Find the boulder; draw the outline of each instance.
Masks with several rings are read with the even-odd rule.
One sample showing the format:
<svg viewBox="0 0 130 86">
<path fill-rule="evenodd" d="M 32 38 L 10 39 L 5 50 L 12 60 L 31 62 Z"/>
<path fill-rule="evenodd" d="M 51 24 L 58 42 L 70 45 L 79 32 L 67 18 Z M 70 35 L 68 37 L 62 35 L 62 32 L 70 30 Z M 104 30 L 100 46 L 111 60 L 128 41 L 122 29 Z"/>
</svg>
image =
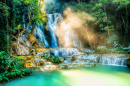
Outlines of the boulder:
<svg viewBox="0 0 130 86">
<path fill-rule="evenodd" d="M 64 58 L 60 57 L 59 58 L 60 62 L 64 62 Z"/>
<path fill-rule="evenodd" d="M 66 60 L 66 57 L 62 58 L 65 60 Z"/>
<path fill-rule="evenodd" d="M 127 66 L 130 67 L 130 57 L 127 57 Z"/>
<path fill-rule="evenodd" d="M 46 65 L 51 65 L 53 63 L 50 62 L 46 62 Z"/>
<path fill-rule="evenodd" d="M 59 67 L 58 66 L 54 65 L 46 65 L 45 67 L 44 65 L 44 70 L 55 70 Z"/>
<path fill-rule="evenodd" d="M 62 68 L 68 68 L 68 65 L 63 65 Z"/>
<path fill-rule="evenodd" d="M 45 64 L 45 62 L 41 60 L 40 61 L 36 61 L 34 64 L 34 65 L 39 66 L 44 66 Z"/>
<path fill-rule="evenodd" d="M 24 67 L 29 68 L 33 67 L 34 66 L 30 63 L 24 63 Z"/>
<path fill-rule="evenodd" d="M 71 61 L 73 61 L 77 60 L 77 57 L 76 56 L 72 56 L 71 59 Z"/>
</svg>

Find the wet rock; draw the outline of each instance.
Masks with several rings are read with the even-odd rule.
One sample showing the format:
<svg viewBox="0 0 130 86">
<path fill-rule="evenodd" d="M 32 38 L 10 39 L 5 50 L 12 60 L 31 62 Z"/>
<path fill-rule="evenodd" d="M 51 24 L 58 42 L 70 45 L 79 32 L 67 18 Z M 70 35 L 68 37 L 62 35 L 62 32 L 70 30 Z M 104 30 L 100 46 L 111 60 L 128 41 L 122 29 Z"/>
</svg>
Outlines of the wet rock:
<svg viewBox="0 0 130 86">
<path fill-rule="evenodd" d="M 96 66 L 96 64 L 92 64 L 92 66 Z"/>
<path fill-rule="evenodd" d="M 41 58 L 41 54 L 39 54 L 39 58 Z"/>
<path fill-rule="evenodd" d="M 77 60 L 77 57 L 76 56 L 72 56 L 71 59 L 71 61 L 73 61 Z"/>
<path fill-rule="evenodd" d="M 21 55 L 27 55 L 31 52 L 29 52 L 29 48 L 32 46 L 30 42 L 27 40 L 26 43 L 22 41 L 21 40 L 19 46 L 17 46 L 17 41 L 13 41 L 11 44 L 12 54 Z M 18 48 L 17 49 L 17 47 L 18 47 Z"/>
<path fill-rule="evenodd" d="M 127 57 L 127 66 L 130 67 L 130 57 Z"/>
<path fill-rule="evenodd" d="M 59 58 L 60 62 L 64 62 L 64 58 L 60 57 Z"/>
<path fill-rule="evenodd" d="M 68 68 L 68 65 L 63 65 L 62 68 Z"/>
<path fill-rule="evenodd" d="M 53 63 L 50 62 L 46 62 L 46 65 L 51 65 Z"/>
<path fill-rule="evenodd" d="M 37 52 L 32 52 L 32 55 L 35 55 L 36 53 Z"/>
<path fill-rule="evenodd" d="M 27 57 L 23 59 L 23 62 L 26 63 L 32 63 L 34 59 L 31 57 Z"/>
<path fill-rule="evenodd" d="M 24 67 L 29 68 L 33 67 L 34 66 L 30 63 L 24 63 Z"/>
<path fill-rule="evenodd" d="M 36 51 L 37 53 L 46 51 L 48 49 L 44 48 L 37 48 Z"/>
<path fill-rule="evenodd" d="M 36 61 L 34 64 L 34 65 L 39 66 L 44 66 L 45 64 L 45 62 L 41 60 L 40 61 Z"/>
<path fill-rule="evenodd" d="M 62 58 L 65 60 L 66 60 L 66 57 Z"/>
<path fill-rule="evenodd" d="M 59 66 L 55 65 L 46 65 L 45 67 L 44 65 L 44 70 L 57 70 Z"/>
<path fill-rule="evenodd" d="M 83 64 L 78 64 L 78 66 L 81 66 Z"/>
</svg>

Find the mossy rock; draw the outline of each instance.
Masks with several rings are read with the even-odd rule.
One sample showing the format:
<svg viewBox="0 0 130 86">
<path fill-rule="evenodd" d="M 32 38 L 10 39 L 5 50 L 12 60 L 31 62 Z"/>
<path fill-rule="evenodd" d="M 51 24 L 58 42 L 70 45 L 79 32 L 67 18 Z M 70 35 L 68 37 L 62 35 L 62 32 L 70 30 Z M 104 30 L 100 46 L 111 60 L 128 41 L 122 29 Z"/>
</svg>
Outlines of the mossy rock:
<svg viewBox="0 0 130 86">
<path fill-rule="evenodd" d="M 32 68 L 34 66 L 30 63 L 24 63 L 24 67 L 28 68 Z"/>
<path fill-rule="evenodd" d="M 77 60 L 77 57 L 76 56 L 72 56 L 71 59 L 71 61 L 73 61 Z"/>
<path fill-rule="evenodd" d="M 59 58 L 60 62 L 64 62 L 64 58 L 60 57 Z"/>
<path fill-rule="evenodd" d="M 35 41 L 36 43 L 36 39 L 34 35 L 30 33 L 29 34 L 29 41 L 33 44 Z"/>
<path fill-rule="evenodd" d="M 62 68 L 68 68 L 68 65 L 63 65 Z"/>
<path fill-rule="evenodd" d="M 34 64 L 34 65 L 39 66 L 44 66 L 45 64 L 45 62 L 40 60 L 41 61 L 36 61 Z"/>
</svg>

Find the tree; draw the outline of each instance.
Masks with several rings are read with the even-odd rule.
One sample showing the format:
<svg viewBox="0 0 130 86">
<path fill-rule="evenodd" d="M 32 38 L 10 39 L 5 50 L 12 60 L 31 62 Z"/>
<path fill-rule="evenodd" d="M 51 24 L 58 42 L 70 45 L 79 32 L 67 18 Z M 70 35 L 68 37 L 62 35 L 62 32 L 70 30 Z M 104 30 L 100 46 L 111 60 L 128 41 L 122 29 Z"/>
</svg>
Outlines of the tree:
<svg viewBox="0 0 130 86">
<path fill-rule="evenodd" d="M 2 31 L 1 34 L 3 32 L 2 30 L 4 30 L 4 34 L 6 35 L 5 39 L 7 39 L 7 52 L 11 51 L 9 49 L 9 48 L 11 41 L 8 40 L 12 40 L 11 35 L 14 38 L 18 38 L 16 39 L 19 45 L 19 40 L 23 33 L 25 33 L 25 32 L 30 25 L 35 26 L 36 24 L 43 23 L 46 19 L 46 14 L 44 10 L 44 0 L 39 0 L 41 1 L 37 0 L 2 0 L 0 3 L 0 15 L 1 19 L 5 22 L 0 21 L 1 25 L 1 31 Z M 25 26 L 23 29 L 23 24 L 25 24 Z M 24 21 L 26 22 L 23 22 L 23 18 L 24 16 Z M 6 21 L 6 26 L 5 24 Z M 7 28 L 7 32 L 6 30 Z"/>
</svg>

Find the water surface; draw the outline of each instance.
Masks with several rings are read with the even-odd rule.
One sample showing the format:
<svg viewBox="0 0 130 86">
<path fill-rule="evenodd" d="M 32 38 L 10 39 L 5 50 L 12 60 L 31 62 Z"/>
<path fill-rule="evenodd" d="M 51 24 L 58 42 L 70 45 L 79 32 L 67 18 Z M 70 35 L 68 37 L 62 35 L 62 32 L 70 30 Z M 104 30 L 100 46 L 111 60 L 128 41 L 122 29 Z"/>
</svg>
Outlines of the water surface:
<svg viewBox="0 0 130 86">
<path fill-rule="evenodd" d="M 124 67 L 105 65 L 98 65 L 95 67 L 81 67 L 70 69 L 65 69 L 54 71 L 43 72 L 41 71 L 35 73 L 34 75 L 18 79 L 14 80 L 4 84 L 4 86 L 130 86 L 130 68 Z"/>
</svg>

